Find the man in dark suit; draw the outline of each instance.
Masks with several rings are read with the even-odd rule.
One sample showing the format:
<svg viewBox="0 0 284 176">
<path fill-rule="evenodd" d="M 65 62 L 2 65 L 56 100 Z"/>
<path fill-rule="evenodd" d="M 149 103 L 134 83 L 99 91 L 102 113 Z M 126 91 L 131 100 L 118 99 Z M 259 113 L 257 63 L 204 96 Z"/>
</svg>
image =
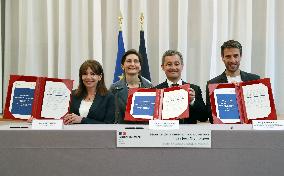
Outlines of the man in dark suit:
<svg viewBox="0 0 284 176">
<path fill-rule="evenodd" d="M 222 61 L 224 62 L 226 69 L 222 74 L 212 79 L 207 82 L 206 91 L 206 104 L 209 115 L 209 120 L 212 124 L 213 122 L 209 93 L 208 84 L 219 83 L 235 83 L 253 80 L 260 79 L 260 76 L 259 76 L 255 74 L 249 73 L 242 71 L 239 69 L 240 63 L 242 56 L 242 48 L 241 44 L 237 41 L 231 40 L 224 42 L 222 46 L 221 47 L 221 53 Z"/>
<path fill-rule="evenodd" d="M 181 85 L 188 84 L 181 79 L 181 75 L 183 68 L 183 58 L 181 53 L 177 51 L 173 50 L 168 50 L 163 54 L 161 67 L 162 69 L 165 73 L 167 78 L 166 81 L 156 86 L 156 88 L 162 89 L 163 88 L 168 88 L 168 87 Z M 191 124 L 195 124 L 198 120 L 203 122 L 208 120 L 208 115 L 207 113 L 205 104 L 202 97 L 202 92 L 199 86 L 192 84 L 190 84 L 190 114 L 189 118 L 183 119 L 180 120 L 180 123 Z"/>
</svg>

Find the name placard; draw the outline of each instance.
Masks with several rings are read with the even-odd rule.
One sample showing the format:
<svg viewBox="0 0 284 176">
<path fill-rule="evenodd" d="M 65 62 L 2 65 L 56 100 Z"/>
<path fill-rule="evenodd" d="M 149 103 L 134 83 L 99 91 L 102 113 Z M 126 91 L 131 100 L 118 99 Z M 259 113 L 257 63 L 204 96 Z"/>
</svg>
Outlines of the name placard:
<svg viewBox="0 0 284 176">
<path fill-rule="evenodd" d="M 253 129 L 258 130 L 284 130 L 284 120 L 254 120 L 252 121 L 253 127 Z"/>
<path fill-rule="evenodd" d="M 154 130 L 178 130 L 179 128 L 179 121 L 177 120 L 150 120 L 149 123 L 149 129 Z"/>
<path fill-rule="evenodd" d="M 34 119 L 32 122 L 32 129 L 37 130 L 56 130 L 63 129 L 63 120 L 59 119 L 60 120 L 40 120 Z"/>
<path fill-rule="evenodd" d="M 171 147 L 194 148 L 211 148 L 211 130 L 169 130 L 171 131 L 166 130 L 162 131 L 154 130 L 149 130 L 145 129 L 141 130 L 135 130 L 137 129 L 130 130 L 117 130 L 117 147 Z"/>
</svg>

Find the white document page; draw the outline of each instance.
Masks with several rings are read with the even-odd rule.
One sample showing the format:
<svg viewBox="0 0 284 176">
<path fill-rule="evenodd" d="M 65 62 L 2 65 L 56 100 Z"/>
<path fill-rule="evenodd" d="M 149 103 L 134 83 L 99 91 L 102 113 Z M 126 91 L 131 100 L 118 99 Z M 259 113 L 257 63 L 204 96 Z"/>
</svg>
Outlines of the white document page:
<svg viewBox="0 0 284 176">
<path fill-rule="evenodd" d="M 250 85 L 244 86 L 242 86 L 244 98 L 245 105 L 246 109 L 247 117 L 249 119 L 263 118 L 268 117 L 271 112 L 270 101 L 268 91 L 268 87 L 261 83 L 257 84 Z"/>
<path fill-rule="evenodd" d="M 182 89 L 178 90 L 175 90 L 167 92 L 164 92 L 162 110 L 162 119 L 168 119 L 177 117 L 181 115 L 188 107 L 188 93 L 186 90 Z"/>
<path fill-rule="evenodd" d="M 150 119 L 150 120 L 153 119 L 155 103 L 156 96 L 156 92 L 135 92 L 133 95 L 131 106 L 130 114 L 135 118 Z"/>
<path fill-rule="evenodd" d="M 223 121 L 221 122 L 228 123 L 235 123 L 240 122 L 238 107 L 236 97 L 235 88 L 222 88 L 218 89 L 215 89 L 214 92 L 214 96 L 216 108 L 217 117 Z"/>
<path fill-rule="evenodd" d="M 13 115 L 15 118 L 24 119 L 28 119 L 31 117 L 32 111 L 32 107 L 34 99 L 34 93 L 36 85 L 36 82 L 16 81 L 13 84 L 12 90 L 10 103 L 9 110 Z"/>
<path fill-rule="evenodd" d="M 41 113 L 41 117 L 46 118 L 50 118 L 59 119 L 65 115 L 68 111 L 70 96 L 71 91 L 69 90 L 63 82 L 57 82 L 47 81 L 45 86 L 45 90 L 43 100 L 42 110 Z"/>
</svg>

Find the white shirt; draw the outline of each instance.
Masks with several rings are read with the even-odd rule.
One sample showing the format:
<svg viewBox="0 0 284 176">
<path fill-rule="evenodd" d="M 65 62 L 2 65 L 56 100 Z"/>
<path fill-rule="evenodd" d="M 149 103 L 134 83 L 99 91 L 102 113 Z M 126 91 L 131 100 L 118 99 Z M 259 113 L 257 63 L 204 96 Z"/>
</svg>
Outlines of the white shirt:
<svg viewBox="0 0 284 176">
<path fill-rule="evenodd" d="M 239 76 L 231 77 L 232 76 L 227 76 L 228 83 L 242 82 L 240 74 Z"/>
<path fill-rule="evenodd" d="M 87 117 L 87 116 L 89 112 L 89 110 L 93 102 L 92 101 L 88 101 L 82 100 L 80 105 L 79 112 L 81 117 Z"/>
</svg>

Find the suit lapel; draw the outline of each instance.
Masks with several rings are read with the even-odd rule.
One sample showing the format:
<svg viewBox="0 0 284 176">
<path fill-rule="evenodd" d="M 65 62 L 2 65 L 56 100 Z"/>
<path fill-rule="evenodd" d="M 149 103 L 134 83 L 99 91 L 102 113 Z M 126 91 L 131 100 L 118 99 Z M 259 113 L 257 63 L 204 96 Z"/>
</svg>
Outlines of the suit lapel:
<svg viewBox="0 0 284 176">
<path fill-rule="evenodd" d="M 228 81 L 225 71 L 221 74 L 220 81 L 222 83 L 228 83 Z"/>
<path fill-rule="evenodd" d="M 98 114 L 96 112 L 98 108 L 98 106 L 101 102 L 102 100 L 102 96 L 101 96 L 97 94 L 91 106 L 88 114 L 87 116 L 88 118 L 90 114 Z"/>
<path fill-rule="evenodd" d="M 182 85 L 187 84 L 189 84 L 187 82 L 183 81 L 182 80 Z"/>
<path fill-rule="evenodd" d="M 169 87 L 167 81 L 165 81 L 162 83 L 162 87 L 167 88 Z"/>
<path fill-rule="evenodd" d="M 248 81 L 249 81 L 249 79 L 245 72 L 241 71 L 240 73 L 241 79 L 243 82 Z"/>
<path fill-rule="evenodd" d="M 75 98 L 74 96 L 73 100 L 70 101 L 73 101 L 74 108 L 74 112 L 75 114 L 79 114 L 79 109 L 81 104 L 82 98 L 77 97 Z"/>
</svg>

